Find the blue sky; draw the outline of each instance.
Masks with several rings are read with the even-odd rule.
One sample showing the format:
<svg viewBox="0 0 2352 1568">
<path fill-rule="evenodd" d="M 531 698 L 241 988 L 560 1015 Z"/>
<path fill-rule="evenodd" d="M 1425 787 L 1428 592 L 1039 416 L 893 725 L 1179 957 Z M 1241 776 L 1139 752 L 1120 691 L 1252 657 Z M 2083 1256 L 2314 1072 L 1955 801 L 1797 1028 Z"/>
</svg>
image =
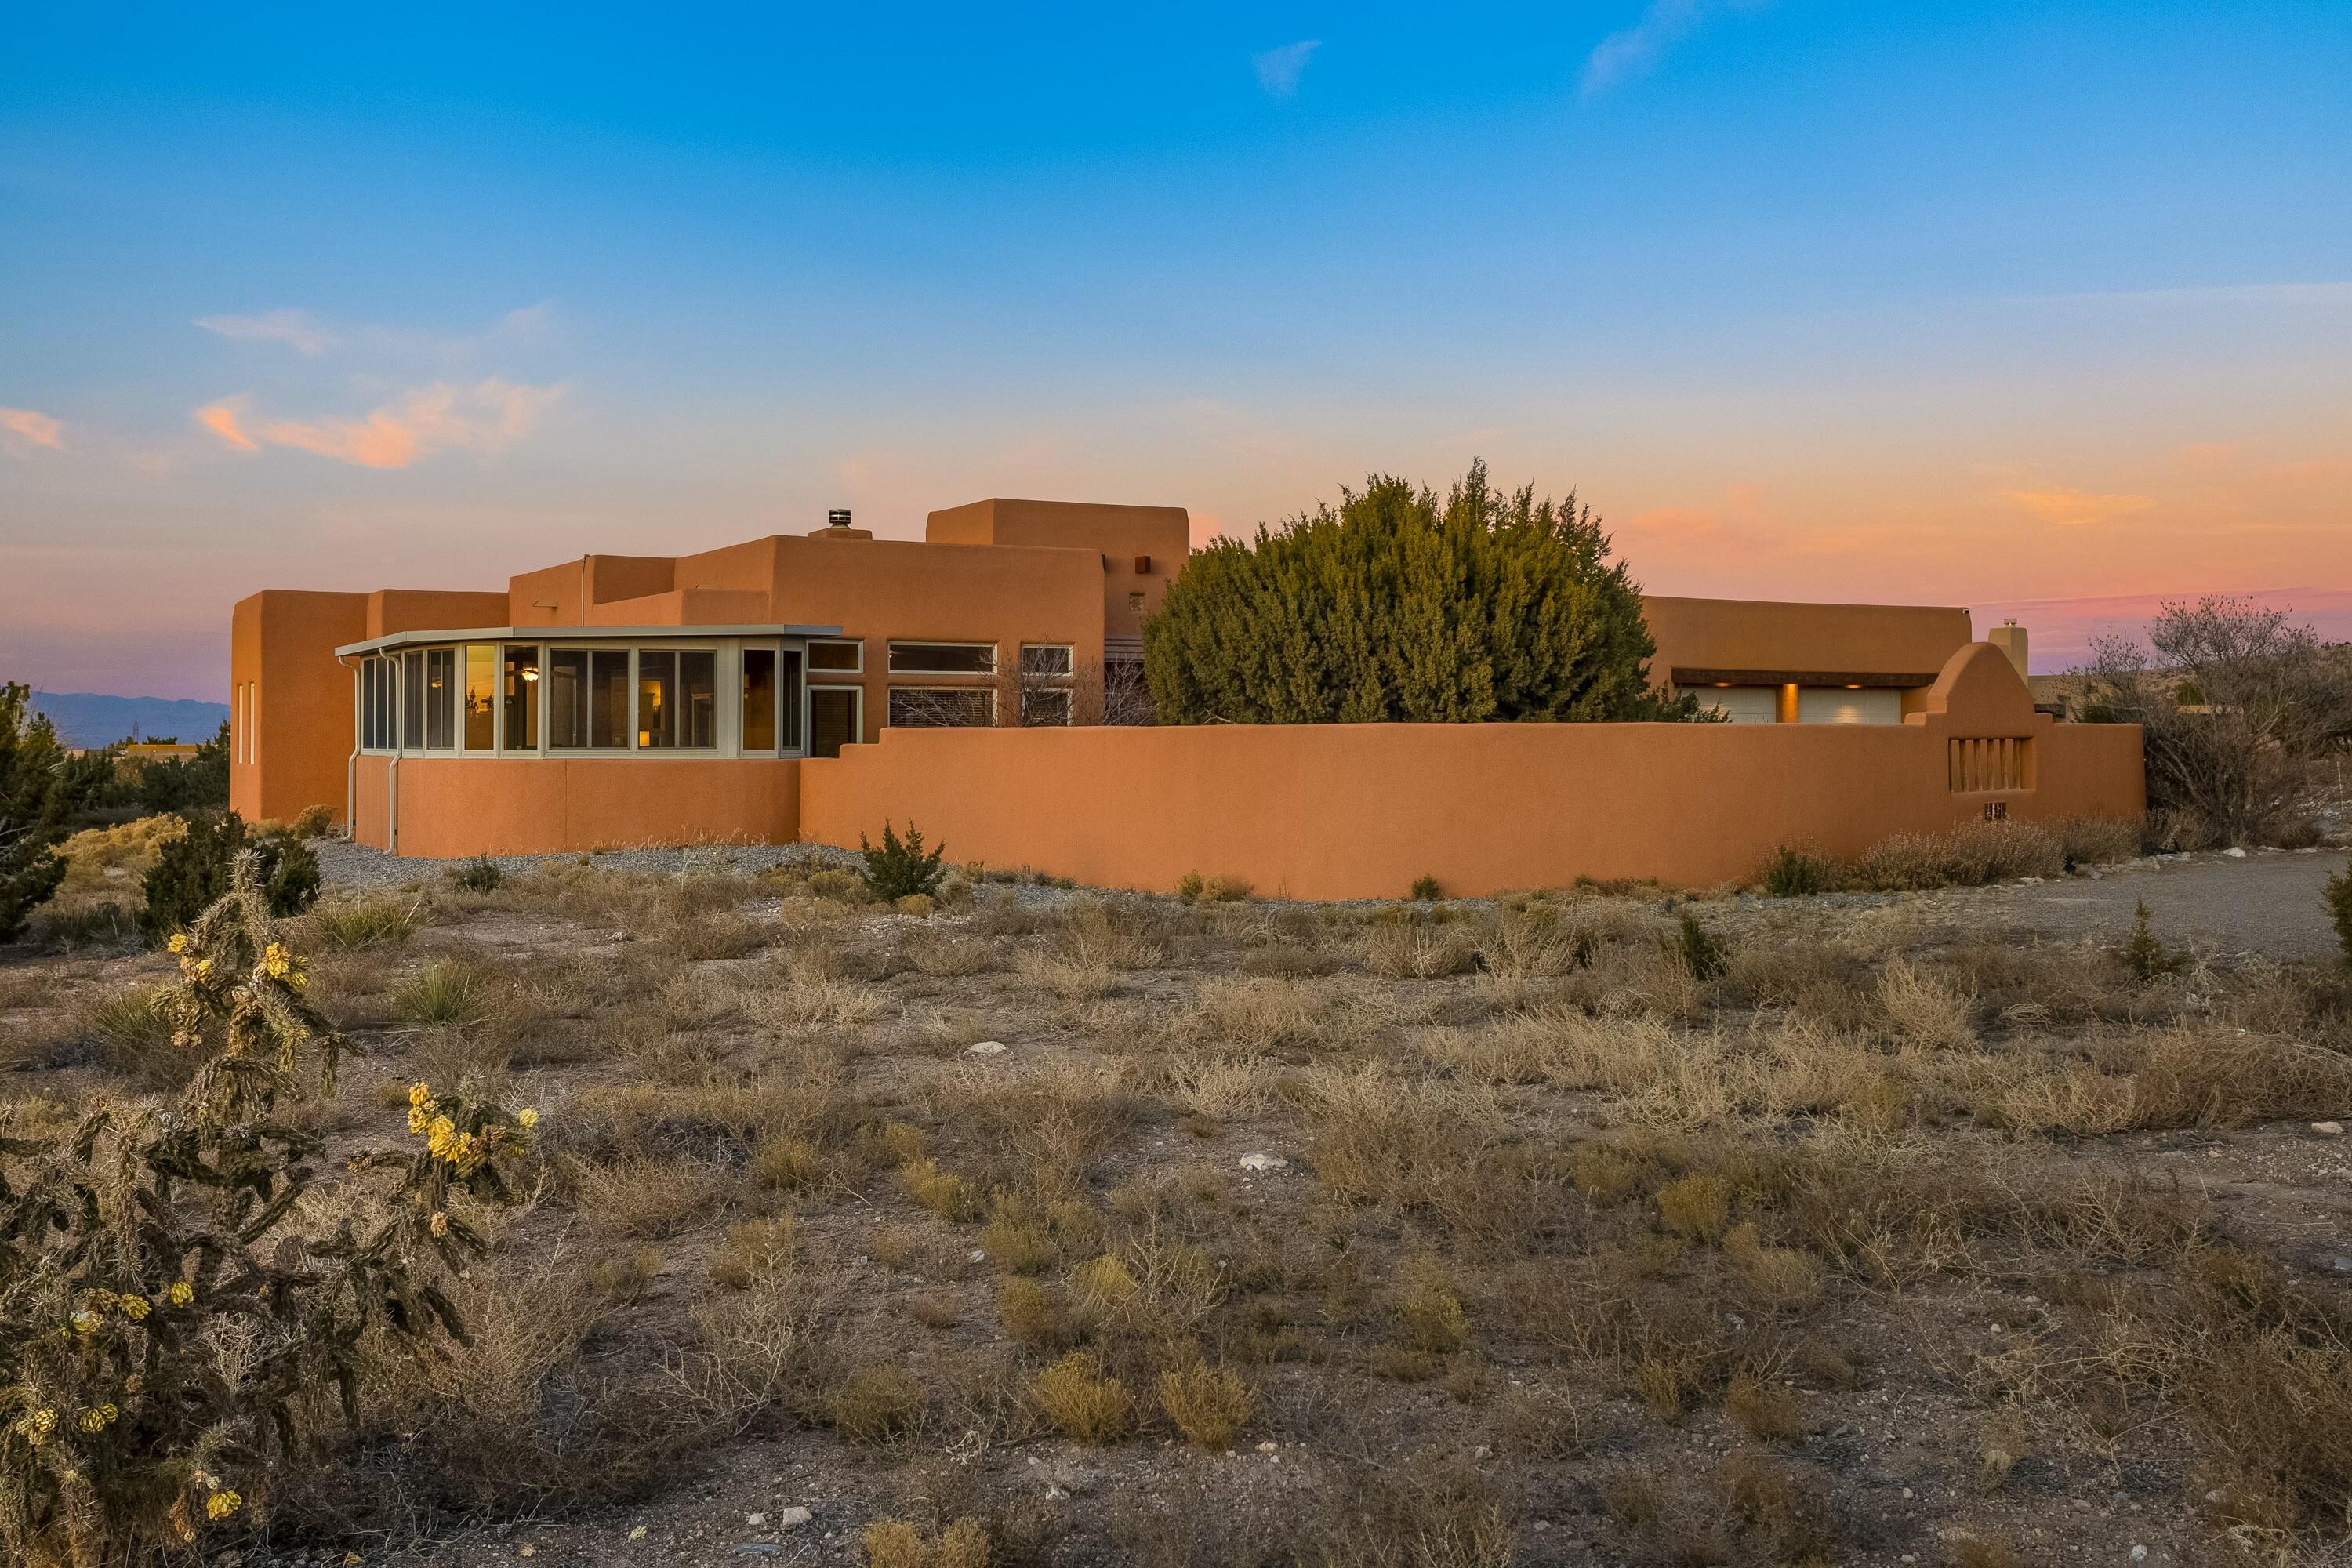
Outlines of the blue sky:
<svg viewBox="0 0 2352 1568">
<path fill-rule="evenodd" d="M 49 12 L 10 21 L 0 57 L 0 667 L 49 688 L 218 696 L 230 603 L 256 586 L 481 585 L 586 549 L 667 552 L 812 525 L 843 503 L 886 533 L 918 533 L 926 510 L 993 493 L 1186 504 L 1202 531 L 1281 517 L 1377 468 L 1441 482 L 1482 453 L 1502 480 L 1582 491 L 1650 586 L 1665 591 L 2032 605 L 2053 648 L 2171 593 L 2267 592 L 2326 619 L 2352 606 L 2352 6 L 1889 5 L 1638 0 L 1581 5 L 902 12 L 614 8 Z"/>
</svg>

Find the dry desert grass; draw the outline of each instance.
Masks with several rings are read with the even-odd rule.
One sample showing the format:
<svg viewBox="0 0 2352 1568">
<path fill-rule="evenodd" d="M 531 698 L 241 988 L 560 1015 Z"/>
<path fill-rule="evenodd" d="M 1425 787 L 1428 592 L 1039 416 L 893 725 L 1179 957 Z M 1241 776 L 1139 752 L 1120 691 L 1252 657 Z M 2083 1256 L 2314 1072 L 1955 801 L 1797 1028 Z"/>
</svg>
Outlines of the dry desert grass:
<svg viewBox="0 0 2352 1568">
<path fill-rule="evenodd" d="M 2344 1147 L 2308 1128 L 2352 1110 L 2352 993 L 2338 974 L 2186 955 L 2144 982 L 2117 953 L 1951 925 L 1906 902 L 1865 910 L 1580 895 L 1361 910 L 960 887 L 929 916 L 873 906 L 836 873 L 649 878 L 566 866 L 477 893 L 433 883 L 394 894 L 334 894 L 299 925 L 323 998 L 362 1053 L 307 1121 L 329 1143 L 366 1142 L 415 1081 L 493 1083 L 544 1113 L 530 1201 L 495 1217 L 495 1258 L 467 1284 L 473 1342 L 442 1361 L 377 1360 L 355 1434 L 285 1463 L 263 1510 L 272 1543 L 446 1562 L 519 1529 L 581 1563 L 639 1562 L 629 1529 L 663 1541 L 757 1539 L 748 1511 L 814 1506 L 791 1543 L 808 1562 L 1488 1565 L 1581 1559 L 1658 1564 L 2119 1561 L 2144 1543 L 2160 1563 L 2341 1561 L 2352 1519 L 2352 1289 Z M 89 1099 L 169 1093 L 175 1062 L 145 1006 L 157 961 L 17 951 L 0 961 L 8 1121 L 56 1121 Z M 1696 973 L 1681 914 L 1721 945 L 1719 973 Z"/>
</svg>

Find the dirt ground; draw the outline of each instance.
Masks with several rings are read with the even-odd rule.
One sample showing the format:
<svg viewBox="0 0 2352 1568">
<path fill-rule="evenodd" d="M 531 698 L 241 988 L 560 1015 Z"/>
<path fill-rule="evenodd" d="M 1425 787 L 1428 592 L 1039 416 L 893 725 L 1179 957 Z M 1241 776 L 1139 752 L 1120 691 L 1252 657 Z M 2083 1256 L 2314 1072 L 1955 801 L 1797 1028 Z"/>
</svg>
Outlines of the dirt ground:
<svg viewBox="0 0 2352 1568">
<path fill-rule="evenodd" d="M 247 1563 L 2315 1563 L 2352 1560 L 2352 1001 L 2336 967 L 2298 939 L 2264 957 L 2262 926 L 2200 924 L 2184 868 L 1965 894 L 1788 900 L 1564 893 L 1485 906 L 1297 907 L 961 885 L 928 913 L 865 902 L 844 872 L 786 866 L 660 875 L 559 865 L 471 892 L 439 873 L 415 887 L 341 889 L 286 929 L 355 1051 L 333 1096 L 304 1110 L 338 1153 L 398 1141 L 406 1085 L 465 1081 L 541 1109 L 544 1132 L 521 1204 L 460 1294 L 476 1342 L 432 1366 L 381 1368 L 362 1423 L 276 1480 L 264 1532 L 225 1546 Z M 107 1004 L 164 977 L 157 954 L 0 949 L 0 1096 L 20 1108 L 173 1091 L 171 1052 Z M 2115 922 L 2071 920 L 2144 881 L 2164 937 L 2135 963 Z M 2304 858 L 2211 870 L 2309 901 Z"/>
</svg>

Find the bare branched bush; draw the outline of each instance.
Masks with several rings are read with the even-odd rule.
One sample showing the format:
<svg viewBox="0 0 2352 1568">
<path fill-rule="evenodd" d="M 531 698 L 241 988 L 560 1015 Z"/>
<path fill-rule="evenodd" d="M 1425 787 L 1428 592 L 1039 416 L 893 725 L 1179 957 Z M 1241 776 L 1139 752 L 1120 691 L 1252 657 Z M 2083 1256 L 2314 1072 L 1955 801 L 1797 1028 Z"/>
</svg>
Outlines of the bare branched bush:
<svg viewBox="0 0 2352 1568">
<path fill-rule="evenodd" d="M 2305 625 L 2294 624 L 2287 612 L 2223 596 L 2208 596 L 2192 603 L 2166 604 L 2140 638 L 2109 637 L 2096 643 L 2085 676 L 2083 717 L 2142 725 L 2150 810 L 2176 815 L 2191 837 L 2223 845 L 2306 841 L 2323 762 L 2352 735 L 2352 669 Z"/>
<path fill-rule="evenodd" d="M 1958 886 L 1978 886 L 2030 877 L 2053 878 L 2063 875 L 2066 868 L 2066 847 L 2060 835 L 2030 821 L 2006 820 L 1968 822 L 1940 833 L 1898 834 L 1872 847 L 1854 861 L 1850 879 L 1856 886 L 1874 891 L 1909 891 Z"/>
</svg>

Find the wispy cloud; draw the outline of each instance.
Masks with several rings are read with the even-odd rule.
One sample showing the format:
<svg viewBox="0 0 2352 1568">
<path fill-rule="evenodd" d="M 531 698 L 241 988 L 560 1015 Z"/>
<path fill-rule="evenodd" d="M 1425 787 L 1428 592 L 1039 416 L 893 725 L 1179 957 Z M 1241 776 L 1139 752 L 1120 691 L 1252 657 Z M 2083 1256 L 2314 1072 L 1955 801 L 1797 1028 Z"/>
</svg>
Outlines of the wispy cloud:
<svg viewBox="0 0 2352 1568">
<path fill-rule="evenodd" d="M 2103 523 L 2149 510 L 2156 503 L 2151 497 L 2129 494 L 2095 494 L 2062 487 L 2009 491 L 2004 498 L 2009 503 L 2047 522 L 2063 526 L 2079 526 Z"/>
<path fill-rule="evenodd" d="M 1637 23 L 1605 37 L 1587 58 L 1581 89 L 1587 98 L 1605 91 L 1621 81 L 1647 70 L 1659 58 L 1716 14 L 1726 10 L 1750 9 L 1767 0 L 1654 0 Z"/>
<path fill-rule="evenodd" d="M 283 344 L 310 358 L 338 349 L 457 361 L 488 348 L 542 339 L 556 323 L 553 301 L 544 300 L 504 312 L 494 323 L 478 331 L 450 334 L 371 324 L 331 325 L 304 310 L 287 308 L 251 315 L 216 314 L 196 319 L 195 325 L 231 341 Z"/>
<path fill-rule="evenodd" d="M 193 416 L 198 424 L 212 431 L 232 449 L 247 452 L 258 451 L 258 444 L 241 430 L 240 422 L 247 399 L 241 395 L 220 400 L 197 409 Z"/>
<path fill-rule="evenodd" d="M 355 419 L 275 420 L 246 424 L 247 398 L 225 398 L 196 410 L 194 417 L 233 449 L 250 452 L 268 445 L 295 448 L 368 468 L 402 468 L 440 450 L 464 450 L 494 456 L 528 434 L 568 389 L 563 384 L 532 386 L 493 377 L 466 387 L 441 382 L 414 389 Z"/>
<path fill-rule="evenodd" d="M 2031 297 L 2033 303 L 2172 307 L 2246 306 L 2352 308 L 2352 280 L 2293 281 L 2117 290 L 2091 291 Z"/>
<path fill-rule="evenodd" d="M 64 426 L 60 420 L 33 410 L 11 407 L 0 407 L 0 428 L 36 447 L 55 450 L 62 449 Z"/>
<path fill-rule="evenodd" d="M 303 310 L 283 309 L 248 316 L 220 314 L 198 318 L 194 325 L 233 341 L 281 343 L 306 356 L 316 356 L 335 346 L 339 339 Z"/>
<path fill-rule="evenodd" d="M 1268 95 L 1286 99 L 1295 94 L 1303 73 L 1315 51 L 1320 47 L 1320 40 L 1306 39 L 1254 55 L 1252 62 L 1259 85 Z"/>
</svg>

